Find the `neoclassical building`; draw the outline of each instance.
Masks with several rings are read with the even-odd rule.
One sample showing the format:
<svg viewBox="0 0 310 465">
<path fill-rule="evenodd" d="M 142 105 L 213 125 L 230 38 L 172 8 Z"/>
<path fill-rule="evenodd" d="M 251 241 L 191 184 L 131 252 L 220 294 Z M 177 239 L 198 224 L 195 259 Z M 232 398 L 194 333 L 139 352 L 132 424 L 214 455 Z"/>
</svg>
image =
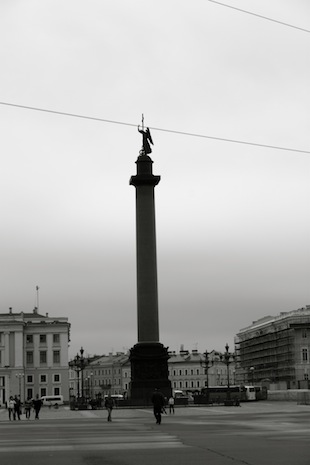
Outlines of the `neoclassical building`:
<svg viewBox="0 0 310 465">
<path fill-rule="evenodd" d="M 187 351 L 181 346 L 180 352 L 169 352 L 170 357 L 168 361 L 169 373 L 169 378 L 171 382 L 173 390 L 180 390 L 186 392 L 193 392 L 198 391 L 202 388 L 209 386 L 226 386 L 229 380 L 230 385 L 235 384 L 235 370 L 234 353 L 229 359 L 229 364 L 225 363 L 224 353 L 213 350 L 208 353 L 201 353 L 197 350 Z"/>
<path fill-rule="evenodd" d="M 279 389 L 289 389 L 310 388 L 310 304 L 302 308 L 288 312 L 282 312 L 278 315 L 265 317 L 254 322 L 249 326 L 239 331 L 235 339 L 237 358 L 237 375 L 239 382 L 263 384 Z"/>
<path fill-rule="evenodd" d="M 70 395 L 75 397 L 94 398 L 110 394 L 116 394 L 127 395 L 129 391 L 131 378 L 131 373 L 129 357 L 129 353 L 117 352 L 116 354 L 110 353 L 108 355 L 96 356 L 85 356 L 84 370 L 76 370 L 72 361 L 69 364 L 69 383 Z"/>
<path fill-rule="evenodd" d="M 10 308 L 8 313 L 0 313 L 0 405 L 4 405 L 11 395 L 20 395 L 22 401 L 28 397 L 48 395 L 64 395 L 64 400 L 69 401 L 68 350 L 68 345 L 70 338 L 70 324 L 67 317 L 51 317 L 39 314 L 36 307 L 32 313 L 16 313 Z"/>
</svg>

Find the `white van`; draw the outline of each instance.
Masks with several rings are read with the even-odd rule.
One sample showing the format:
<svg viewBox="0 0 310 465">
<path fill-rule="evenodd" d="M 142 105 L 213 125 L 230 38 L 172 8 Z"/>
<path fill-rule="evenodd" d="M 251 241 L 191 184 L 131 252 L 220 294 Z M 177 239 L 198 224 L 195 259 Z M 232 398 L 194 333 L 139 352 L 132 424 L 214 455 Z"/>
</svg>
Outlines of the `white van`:
<svg viewBox="0 0 310 465">
<path fill-rule="evenodd" d="M 41 397 L 42 405 L 45 406 L 57 406 L 62 405 L 64 404 L 63 397 L 62 395 L 57 395 L 52 396 L 43 396 Z"/>
</svg>

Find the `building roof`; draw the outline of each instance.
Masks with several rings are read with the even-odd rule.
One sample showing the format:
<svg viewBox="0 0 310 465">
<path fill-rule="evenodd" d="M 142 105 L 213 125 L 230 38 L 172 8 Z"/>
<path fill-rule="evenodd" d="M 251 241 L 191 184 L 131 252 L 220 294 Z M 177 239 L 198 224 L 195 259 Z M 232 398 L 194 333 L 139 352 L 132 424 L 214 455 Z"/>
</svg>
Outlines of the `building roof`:
<svg viewBox="0 0 310 465">
<path fill-rule="evenodd" d="M 288 312 L 282 312 L 278 315 L 274 316 L 267 316 L 260 319 L 256 321 L 253 321 L 253 324 L 241 329 L 238 334 L 244 333 L 253 330 L 255 330 L 262 327 L 267 326 L 273 323 L 283 322 L 285 320 L 306 319 L 310 324 L 310 305 L 306 305 L 305 307 L 295 310 Z M 309 322 L 308 320 L 309 317 Z"/>
</svg>

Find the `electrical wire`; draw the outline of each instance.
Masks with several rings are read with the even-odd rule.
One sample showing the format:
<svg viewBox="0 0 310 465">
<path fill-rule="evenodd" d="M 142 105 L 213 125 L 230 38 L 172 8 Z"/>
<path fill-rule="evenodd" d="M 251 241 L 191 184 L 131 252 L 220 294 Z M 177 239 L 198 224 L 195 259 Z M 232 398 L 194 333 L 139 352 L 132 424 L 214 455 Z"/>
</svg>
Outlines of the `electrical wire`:
<svg viewBox="0 0 310 465">
<path fill-rule="evenodd" d="M 203 138 L 220 141 L 239 144 L 254 146 L 285 151 L 296 152 L 301 153 L 310 154 L 310 151 L 292 148 L 264 144 L 234 139 L 230 139 L 226 138 L 207 135 L 174 130 L 154 127 L 149 126 L 149 129 L 153 131 L 158 131 L 175 134 L 187 136 Z M 58 111 L 47 109 L 16 104 L 5 102 L 0 102 L 0 105 L 2 105 L 36 111 L 71 117 L 85 119 L 114 124 L 136 127 L 138 126 L 137 124 L 106 119 L 84 115 L 65 112 Z"/>
<path fill-rule="evenodd" d="M 287 23 L 277 20 L 258 14 L 245 10 L 214 0 L 208 0 L 209 2 L 232 9 L 248 14 L 254 16 L 273 22 L 289 27 L 305 32 L 310 33 L 310 30 L 306 29 Z"/>
</svg>

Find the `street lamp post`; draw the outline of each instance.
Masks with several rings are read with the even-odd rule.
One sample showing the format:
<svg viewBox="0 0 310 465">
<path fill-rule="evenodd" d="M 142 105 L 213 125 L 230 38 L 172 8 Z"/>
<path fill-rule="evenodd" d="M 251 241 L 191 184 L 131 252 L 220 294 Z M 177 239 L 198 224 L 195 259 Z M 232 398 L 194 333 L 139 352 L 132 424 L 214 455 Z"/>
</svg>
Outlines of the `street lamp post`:
<svg viewBox="0 0 310 465">
<path fill-rule="evenodd" d="M 83 401 L 84 397 L 84 385 L 83 372 L 86 367 L 88 364 L 88 359 L 84 359 L 84 351 L 83 347 L 81 347 L 80 352 L 80 354 L 77 353 L 73 360 L 72 359 L 69 363 L 70 368 L 74 370 L 77 374 L 77 397 Z M 81 376 L 81 393 L 80 390 L 80 374 Z"/>
<path fill-rule="evenodd" d="M 221 357 L 221 361 L 226 364 L 227 370 L 227 394 L 226 405 L 231 405 L 230 381 L 229 370 L 229 365 L 234 362 L 234 358 L 233 354 L 229 353 L 229 347 L 227 343 L 226 344 L 225 348 L 225 352 Z"/>
<path fill-rule="evenodd" d="M 251 377 L 252 387 L 254 384 L 254 371 L 255 369 L 252 365 L 249 369 L 251 373 Z"/>
<path fill-rule="evenodd" d="M 90 375 L 90 397 L 92 400 L 93 396 L 93 372 L 91 372 Z"/>
<path fill-rule="evenodd" d="M 200 363 L 203 369 L 204 367 L 206 378 L 206 386 L 207 400 L 207 404 L 209 401 L 209 381 L 208 370 L 213 366 L 214 362 L 209 360 L 209 354 L 206 349 L 204 355 L 204 360 L 200 362 Z"/>
</svg>

